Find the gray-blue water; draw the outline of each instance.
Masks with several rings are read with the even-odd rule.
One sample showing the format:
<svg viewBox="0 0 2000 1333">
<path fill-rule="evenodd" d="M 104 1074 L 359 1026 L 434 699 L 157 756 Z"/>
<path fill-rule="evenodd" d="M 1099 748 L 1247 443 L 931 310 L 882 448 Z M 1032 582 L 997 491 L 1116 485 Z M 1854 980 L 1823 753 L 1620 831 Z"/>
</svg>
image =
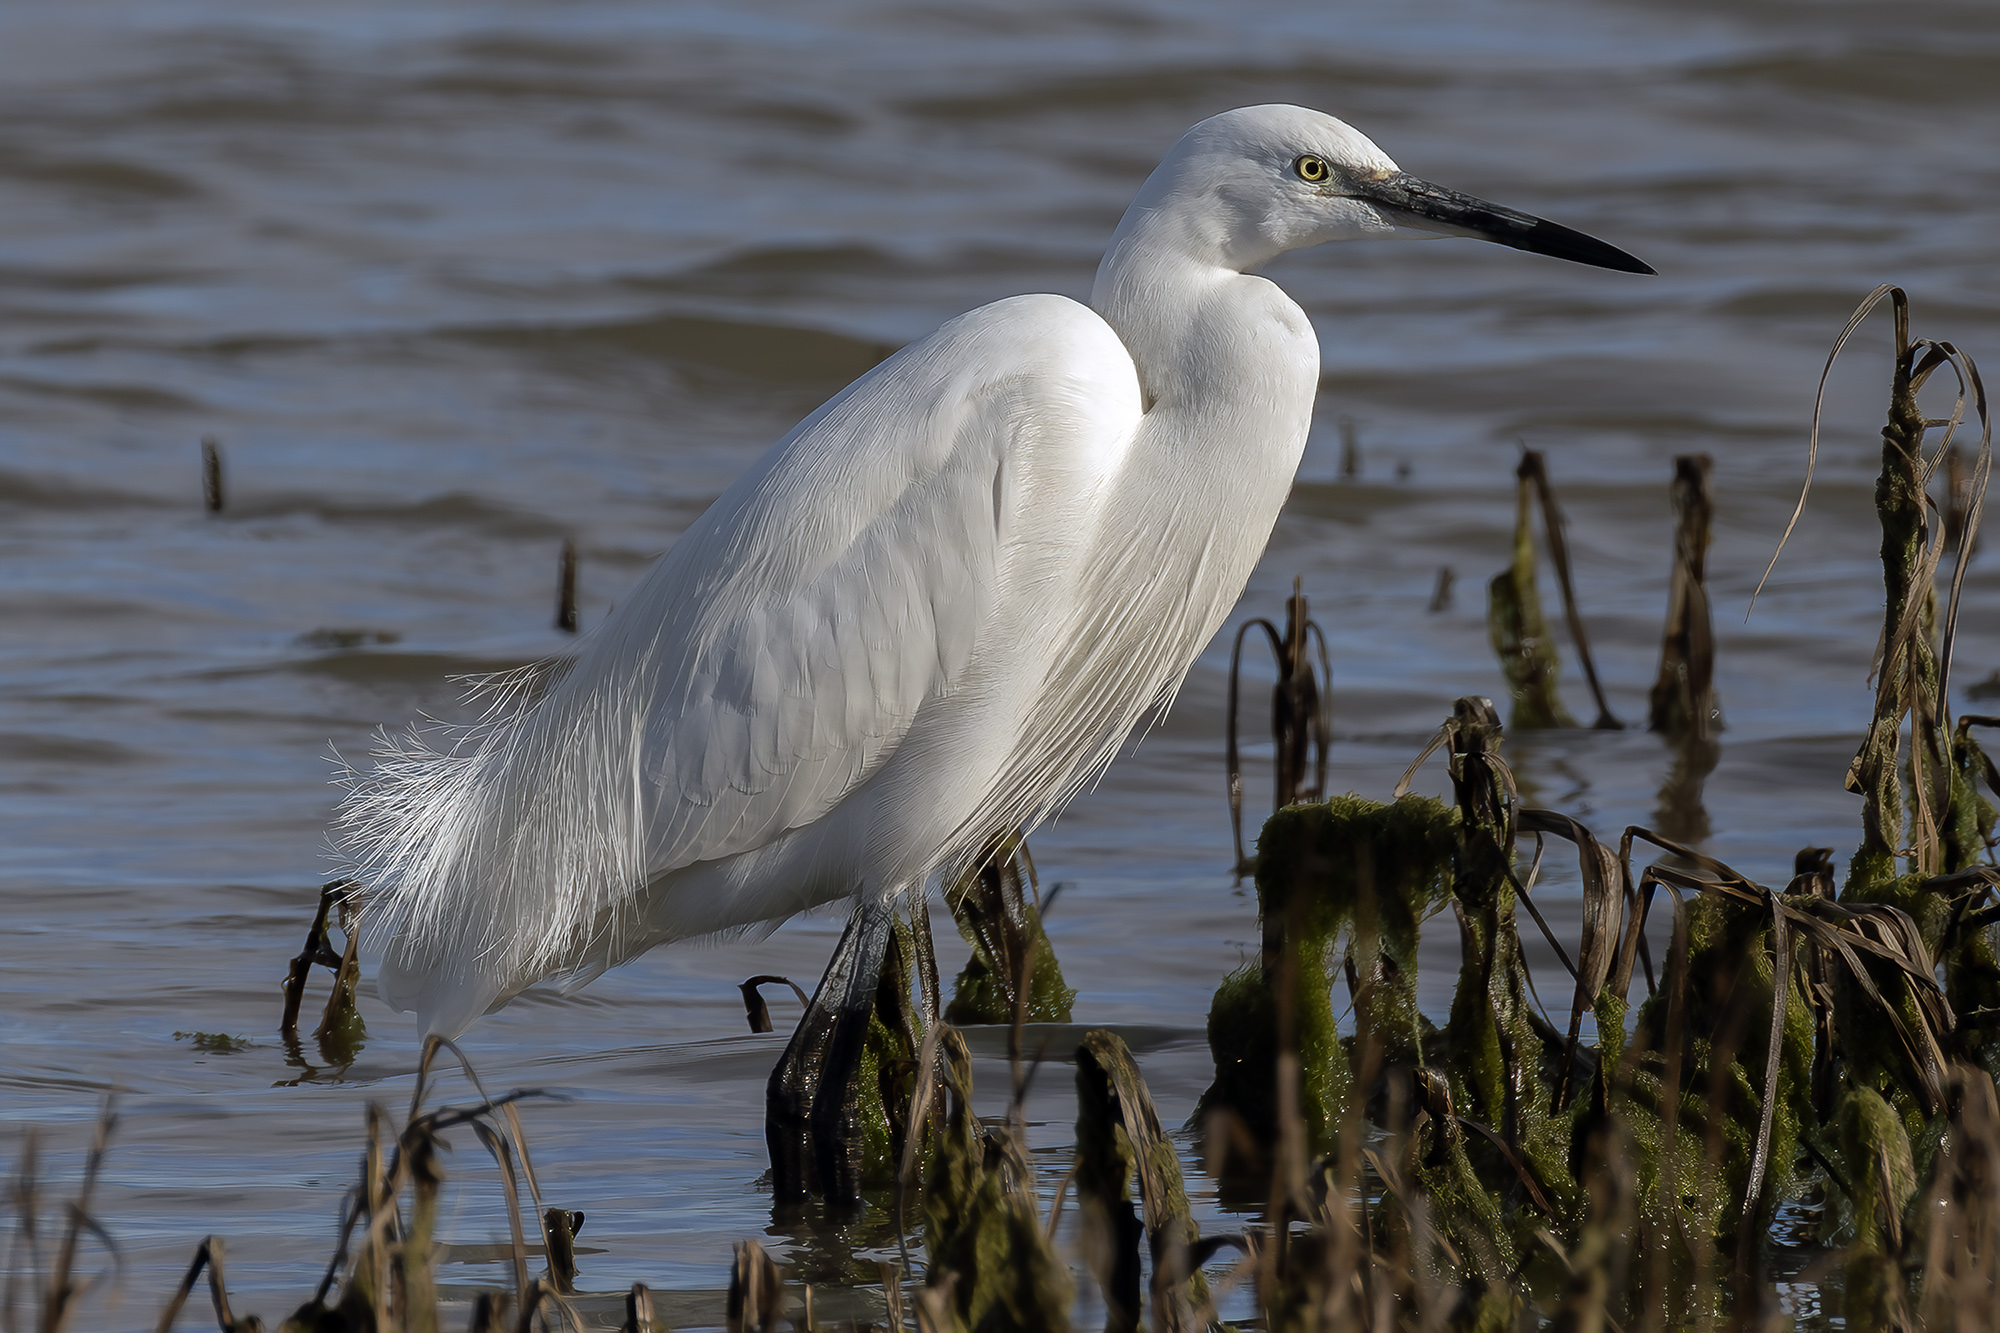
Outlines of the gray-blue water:
<svg viewBox="0 0 2000 1333">
<path fill-rule="evenodd" d="M 1642 718 L 1665 603 L 1671 458 L 1712 453 L 1720 509 L 1710 564 L 1728 733 L 1705 793 L 1706 849 L 1757 878 L 1782 881 L 1801 845 L 1853 846 L 1857 804 L 1839 785 L 1866 714 L 1880 599 L 1870 504 L 1887 332 L 1878 319 L 1834 378 L 1815 500 L 1749 623 L 1743 611 L 1793 502 L 1817 375 L 1846 313 L 1878 281 L 1909 288 L 1920 331 L 1996 359 L 2000 260 L 2000 12 L 1985 4 L 1169 3 L 506 4 L 13 0 L 0 10 L 0 1059 L 7 1151 L 39 1124 L 55 1179 L 72 1180 L 98 1102 L 119 1088 L 123 1115 L 98 1202 L 125 1264 L 84 1325 L 146 1327 L 203 1234 L 227 1235 L 238 1306 L 279 1318 L 318 1280 L 369 1100 L 408 1097 L 413 1031 L 370 999 L 366 1051 L 344 1071 L 295 1067 L 275 1034 L 279 982 L 324 877 L 331 751 L 364 754 L 372 729 L 452 706 L 451 676 L 561 651 L 550 624 L 559 544 L 578 541 L 586 628 L 757 452 L 879 355 L 974 304 L 1028 290 L 1085 295 L 1105 237 L 1158 155 L 1191 122 L 1236 104 L 1295 100 L 1349 118 L 1413 173 L 1602 235 L 1660 268 L 1645 281 L 1461 241 L 1353 243 L 1290 257 L 1270 271 L 1315 319 L 1327 370 L 1314 443 L 1242 613 L 1274 614 L 1297 573 L 1334 650 L 1335 786 L 1381 797 L 1460 694 L 1498 694 L 1481 588 L 1507 558 L 1518 448 L 1544 449 L 1569 514 L 1581 597 L 1617 713 Z M 783 1037 L 745 1035 L 735 981 L 762 971 L 814 978 L 840 923 L 813 918 L 760 943 L 660 951 L 567 999 L 533 994 L 473 1030 L 465 1044 L 489 1086 L 541 1085 L 571 1099 L 525 1109 L 530 1143 L 551 1201 L 587 1212 L 583 1286 L 717 1290 L 734 1240 L 766 1233 L 761 1083 Z M 1050 927 L 1085 1023 L 1128 1024 L 1165 1119 L 1178 1124 L 1210 1074 L 1200 1030 L 1211 989 L 1255 935 L 1254 903 L 1232 883 L 1220 764 L 1226 643 L 1204 656 L 1167 721 L 1033 844 L 1045 878 L 1068 885 Z M 1636 729 L 1510 738 L 1527 795 L 1611 835 L 1656 817 L 1666 749 Z M 1972 683 L 2000 667 L 2000 590 L 1989 557 L 1970 568 L 1957 678 Z M 505 1236 L 491 1172 L 467 1140 L 449 1240 L 477 1246 Z M 1069 1139 L 1066 1071 L 1038 1081 L 1033 1141 L 1056 1163 Z M 228 509 L 203 515 L 197 450 L 208 435 L 226 452 Z M 1340 417 L 1358 425 L 1362 476 L 1338 476 Z M 238 1054 L 203 1053 L 177 1031 L 247 1037 Z M 1450 609 L 1425 609 L 1442 565 L 1458 575 Z M 998 1103 L 1005 1066 L 985 1060 L 982 1095 Z M 1219 1226 L 1212 1184 L 1194 1175 L 1196 1205 Z M 1574 878 L 1558 866 L 1545 892 L 1558 910 Z"/>
</svg>

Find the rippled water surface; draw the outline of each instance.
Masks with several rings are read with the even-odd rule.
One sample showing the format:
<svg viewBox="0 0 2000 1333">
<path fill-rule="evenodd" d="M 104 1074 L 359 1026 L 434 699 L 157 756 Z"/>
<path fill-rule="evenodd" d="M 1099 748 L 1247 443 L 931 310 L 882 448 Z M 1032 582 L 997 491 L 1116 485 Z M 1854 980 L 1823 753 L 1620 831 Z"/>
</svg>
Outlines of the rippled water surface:
<svg viewBox="0 0 2000 1333">
<path fill-rule="evenodd" d="M 1480 587 L 1507 559 L 1518 448 L 1544 449 L 1570 515 L 1581 597 L 1617 713 L 1641 719 L 1664 611 L 1672 457 L 1712 453 L 1720 507 L 1711 570 L 1728 734 L 1701 811 L 1659 808 L 1670 755 L 1644 731 L 1555 733 L 1509 740 L 1527 794 L 1613 835 L 1630 822 L 1707 823 L 1706 848 L 1757 878 L 1783 879 L 1800 845 L 1852 846 L 1857 802 L 1839 787 L 1864 716 L 1880 604 L 1870 501 L 1887 334 L 1872 326 L 1836 377 L 1815 502 L 1748 624 L 1742 613 L 1792 503 L 1816 378 L 1840 321 L 1878 281 L 1910 288 L 1920 329 L 1998 360 L 2000 12 L 1985 4 L 1174 4 L 367 4 L 9 0 L 0 24 L 0 1119 L 49 1127 L 50 1171 L 70 1175 L 102 1094 L 121 1088 L 123 1117 L 99 1205 L 124 1252 L 123 1300 L 95 1322 L 145 1327 L 203 1233 L 227 1234 L 239 1307 L 281 1316 L 318 1278 L 369 1100 L 407 1097 L 415 1044 L 408 1020 L 365 1001 L 370 1040 L 352 1068 L 302 1067 L 276 1038 L 277 986 L 324 876 L 331 751 L 365 753 L 374 727 L 453 707 L 451 677 L 562 651 L 550 619 L 558 547 L 577 540 L 586 629 L 755 454 L 846 380 L 966 307 L 1026 290 L 1085 295 L 1105 237 L 1158 155 L 1192 121 L 1237 104 L 1296 100 L 1349 118 L 1413 173 L 1599 233 L 1657 266 L 1655 280 L 1588 270 L 1465 241 L 1352 243 L 1289 257 L 1271 270 L 1319 328 L 1326 386 L 1300 480 L 1242 611 L 1272 614 L 1300 574 L 1334 650 L 1337 787 L 1382 796 L 1459 694 L 1499 694 Z M 815 977 L 840 923 L 808 918 L 761 942 L 658 951 L 570 998 L 531 993 L 466 1040 L 488 1085 L 548 1087 L 570 1100 L 528 1107 L 527 1128 L 549 1194 L 586 1214 L 584 1286 L 609 1293 L 635 1280 L 691 1293 L 675 1324 L 714 1320 L 730 1241 L 768 1231 L 760 1087 L 783 1036 L 746 1036 L 734 982 L 760 971 Z M 1254 903 L 1232 883 L 1220 764 L 1226 642 L 1203 657 L 1166 722 L 1033 844 L 1045 878 L 1068 885 L 1050 927 L 1085 1023 L 1122 1025 L 1174 1124 L 1209 1077 L 1201 1027 L 1211 989 L 1255 934 Z M 1989 556 L 1969 571 L 1958 679 L 2000 668 L 2000 593 Z M 496 1192 L 467 1141 L 452 1241 L 481 1246 L 505 1234 Z M 1062 1161 L 1071 1107 L 1060 1071 L 1036 1085 L 1034 1143 Z M 229 508 L 203 515 L 197 440 L 224 448 Z M 764 1236 L 826 1276 L 844 1238 Z M 1338 475 L 1340 417 L 1357 423 L 1362 475 Z M 1459 575 L 1450 609 L 1425 609 L 1442 565 Z M 247 1050 L 204 1052 L 186 1032 L 242 1035 Z M 1005 1066 L 983 1061 L 984 1096 L 999 1100 Z"/>
</svg>

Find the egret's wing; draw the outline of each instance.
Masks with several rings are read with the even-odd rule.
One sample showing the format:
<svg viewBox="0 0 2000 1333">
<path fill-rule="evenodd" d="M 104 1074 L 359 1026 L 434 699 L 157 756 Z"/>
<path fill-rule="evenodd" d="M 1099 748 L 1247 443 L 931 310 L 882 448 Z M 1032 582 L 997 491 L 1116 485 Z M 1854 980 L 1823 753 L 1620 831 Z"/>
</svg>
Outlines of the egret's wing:
<svg viewBox="0 0 2000 1333">
<path fill-rule="evenodd" d="M 1061 297 L 1029 297 L 984 307 L 896 354 L 807 419 L 737 482 L 691 527 L 531 706 L 502 714 L 446 752 L 418 737 L 396 746 L 344 803 L 344 838 L 371 896 L 370 928 L 391 1002 L 415 1001 L 433 1028 L 461 1028 L 491 1001 L 548 974 L 601 967 L 643 946 L 631 906 L 637 889 L 662 873 L 756 848 L 828 814 L 887 760 L 924 704 L 958 685 L 992 608 L 1007 529 L 1011 471 L 1074 476 L 1085 491 L 1117 465 L 1138 415 L 1138 388 L 1129 355 L 1098 315 Z"/>
</svg>

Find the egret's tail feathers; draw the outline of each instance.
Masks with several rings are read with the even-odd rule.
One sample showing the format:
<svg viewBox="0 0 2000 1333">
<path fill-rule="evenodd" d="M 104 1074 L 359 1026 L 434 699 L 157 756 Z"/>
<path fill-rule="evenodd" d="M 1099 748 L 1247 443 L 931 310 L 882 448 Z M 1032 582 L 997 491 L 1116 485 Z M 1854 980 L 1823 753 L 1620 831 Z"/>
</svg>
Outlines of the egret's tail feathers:
<svg viewBox="0 0 2000 1333">
<path fill-rule="evenodd" d="M 380 736 L 372 768 L 342 774 L 348 791 L 335 817 L 334 836 L 351 874 L 361 885 L 363 951 L 374 960 L 384 1000 L 398 1009 L 416 1009 L 426 1031 L 455 1036 L 484 1013 L 545 976 L 600 971 L 630 955 L 636 933 L 631 891 L 644 881 L 643 822 L 638 808 L 637 735 L 606 725 L 619 711 L 574 695 L 546 669 L 477 680 L 468 697 L 488 703 L 484 718 L 468 726 L 431 725 Z"/>
</svg>

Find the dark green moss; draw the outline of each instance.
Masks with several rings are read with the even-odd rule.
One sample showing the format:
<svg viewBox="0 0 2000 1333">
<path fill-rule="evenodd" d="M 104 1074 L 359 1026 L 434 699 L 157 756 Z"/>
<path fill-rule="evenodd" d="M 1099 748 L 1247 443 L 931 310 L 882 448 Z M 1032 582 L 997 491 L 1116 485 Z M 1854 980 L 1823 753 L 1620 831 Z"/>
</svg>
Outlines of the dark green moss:
<svg viewBox="0 0 2000 1333">
<path fill-rule="evenodd" d="M 1468 1154 L 1466 1138 L 1456 1125 L 1442 1126 L 1432 1120 L 1423 1137 L 1430 1142 L 1428 1151 L 1418 1151 L 1416 1174 L 1431 1209 L 1431 1221 L 1459 1253 L 1462 1266 L 1460 1281 L 1469 1278 L 1482 1286 L 1503 1286 L 1519 1265 L 1519 1248 L 1514 1220 L 1503 1207 L 1498 1192 L 1485 1182 Z"/>
<path fill-rule="evenodd" d="M 988 1133 L 970 1110 L 971 1086 L 970 1058 L 962 1041 L 951 1033 L 943 1049 L 949 1095 L 945 1126 L 928 1175 L 923 1202 L 929 1285 L 939 1288 L 952 1274 L 949 1308 L 956 1333 L 1060 1333 L 1068 1328 L 1074 1288 L 1069 1268 L 1050 1243 L 1035 1209 L 1033 1173 L 1024 1154 L 1005 1132 Z"/>
<path fill-rule="evenodd" d="M 958 1025 L 1011 1023 L 1011 986 L 1002 983 L 982 944 L 962 926 L 961 931 L 975 951 L 955 980 L 953 994 L 945 1013 L 946 1020 Z M 1069 1022 L 1077 991 L 1066 985 L 1052 946 L 1036 918 L 1032 933 L 1034 959 L 1024 1020 L 1030 1022 Z"/>
<path fill-rule="evenodd" d="M 1992 764 L 1963 722 L 1952 738 L 1951 754 L 1953 777 L 1951 800 L 1942 825 L 1943 849 L 1940 870 L 1947 875 L 1983 861 L 1995 832 L 1996 810 L 1980 791 L 1980 781 L 1992 772 Z"/>
<path fill-rule="evenodd" d="M 1216 991 L 1207 1020 L 1207 1035 L 1216 1070 L 1214 1081 L 1198 1102 L 1193 1121 L 1198 1126 L 1205 1124 L 1210 1113 L 1225 1108 L 1240 1116 L 1251 1134 L 1262 1143 L 1275 1142 L 1278 1131 L 1276 1092 L 1279 1020 L 1275 981 L 1253 962 L 1226 977 Z M 1298 963 L 1300 981 L 1293 995 L 1292 1018 L 1301 1067 L 1299 1108 L 1312 1152 L 1326 1151 L 1349 1103 L 1353 1076 L 1349 1055 L 1338 1039 L 1323 951 L 1303 951 Z"/>
<path fill-rule="evenodd" d="M 1039 904 L 1031 899 L 1032 870 L 1019 835 L 1010 835 L 993 843 L 974 867 L 946 888 L 944 896 L 959 931 L 971 950 L 969 960 L 955 981 L 953 996 L 945 1011 L 945 1020 L 958 1025 L 1011 1023 L 1015 1016 L 1015 992 L 1024 970 L 1029 977 L 1022 1017 L 1031 1022 L 1069 1022 L 1076 992 L 1067 985 L 1040 918 Z"/>
<path fill-rule="evenodd" d="M 1508 686 L 1511 704 L 1508 720 L 1509 727 L 1534 729 L 1575 726 L 1562 704 L 1557 691 L 1560 669 L 1554 641 L 1540 607 L 1536 583 L 1536 562 L 1530 523 L 1530 483 L 1524 475 L 1518 482 L 1513 558 L 1508 569 L 1495 576 L 1489 584 L 1488 626 L 1490 638 Z"/>
<path fill-rule="evenodd" d="M 1632 1103 L 1642 1113 L 1632 1117 L 1643 1204 L 1664 1218 L 1675 1210 L 1660 1196 L 1663 1158 L 1673 1156 L 1671 1176 L 1686 1226 L 1703 1225 L 1718 1243 L 1733 1244 L 1746 1195 L 1762 1112 L 1776 985 L 1769 914 L 1757 906 L 1704 896 L 1688 906 L 1688 964 L 1675 1141 L 1665 1142 L 1663 1077 L 1668 995 L 1665 990 L 1642 1005 L 1637 1022 L 1639 1043 L 1656 1057 L 1630 1069 Z M 1794 1167 L 1803 1127 L 1810 1122 L 1815 1026 L 1796 968 L 1788 968 L 1786 1018 L 1781 1034 L 1759 1214 L 1768 1219 Z M 1712 1190 L 1701 1186 L 1712 1161 L 1720 1173 Z"/>
<path fill-rule="evenodd" d="M 1925 1075 L 1912 1062 L 1894 1019 L 1843 969 L 1835 973 L 1834 998 L 1843 1076 L 1848 1085 L 1874 1090 L 1895 1107 L 1909 1135 L 1922 1135 L 1931 1111 L 1918 1091 Z M 1930 890 L 1924 877 L 1913 873 L 1866 884 L 1850 883 L 1839 897 L 1843 905 L 1886 904 L 1909 914 L 1926 949 L 1935 959 L 1950 923 L 1951 905 L 1945 897 Z M 1879 993 L 1908 1032 L 1919 1033 L 1929 1024 L 1911 980 L 1899 967 L 1864 954 L 1860 959 Z"/>
<path fill-rule="evenodd" d="M 1841 1174 L 1851 1192 L 1849 1196 L 1852 1237 L 1845 1256 L 1846 1316 L 1849 1328 L 1871 1330 L 1901 1327 L 1896 1318 L 1904 1291 L 1898 1255 L 1904 1215 L 1916 1188 L 1917 1174 L 1910 1141 L 1901 1116 L 1883 1097 L 1863 1086 L 1849 1091 L 1837 1106 L 1834 1129 Z"/>
<path fill-rule="evenodd" d="M 1996 953 L 1993 926 L 1965 930 L 1944 956 L 1945 996 L 1960 1021 L 1956 1036 L 1960 1052 L 1983 1066 L 1990 1075 L 2000 1078 L 2000 954 Z"/>
<path fill-rule="evenodd" d="M 1333 945 L 1345 931 L 1357 978 L 1355 1040 L 1368 1059 L 1404 1066 L 1422 1064 L 1426 1030 L 1416 1002 L 1417 950 L 1420 923 L 1448 898 L 1457 843 L 1457 813 L 1433 799 L 1409 796 L 1388 805 L 1349 794 L 1324 803 L 1286 807 L 1268 820 L 1258 843 L 1257 886 L 1264 929 L 1264 956 L 1223 980 L 1211 1006 L 1208 1029 L 1218 1075 L 1196 1110 L 1198 1119 L 1225 1105 L 1242 1116 L 1253 1133 L 1268 1142 L 1276 1136 L 1276 1060 L 1280 1047 L 1279 976 L 1290 966 L 1295 981 L 1287 1000 L 1293 1046 L 1300 1059 L 1300 1111 L 1312 1150 L 1325 1152 L 1351 1105 L 1355 1069 L 1335 1026 L 1331 991 L 1341 967 Z"/>
</svg>

